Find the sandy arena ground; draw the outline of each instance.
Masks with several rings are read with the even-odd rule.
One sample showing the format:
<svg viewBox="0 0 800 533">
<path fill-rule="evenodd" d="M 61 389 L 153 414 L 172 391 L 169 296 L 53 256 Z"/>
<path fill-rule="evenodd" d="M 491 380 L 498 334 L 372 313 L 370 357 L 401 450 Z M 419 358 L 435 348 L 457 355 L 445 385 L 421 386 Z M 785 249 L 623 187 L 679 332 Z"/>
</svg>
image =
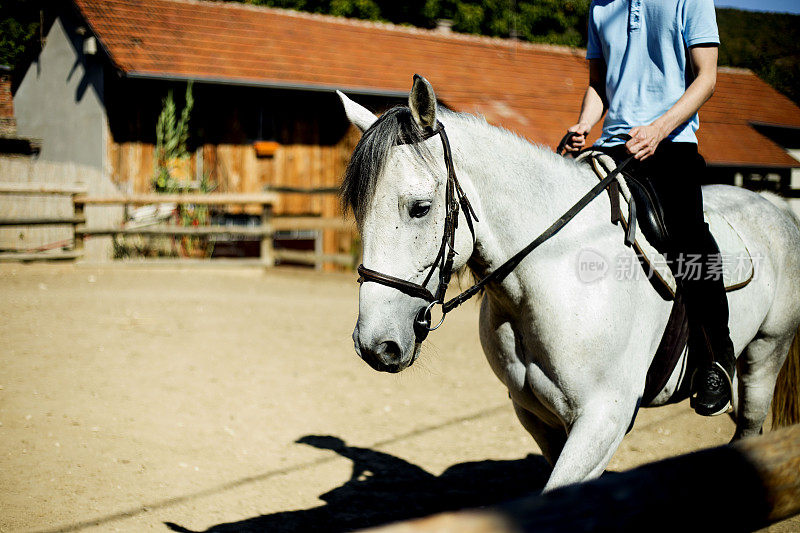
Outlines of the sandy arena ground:
<svg viewBox="0 0 800 533">
<path fill-rule="evenodd" d="M 356 276 L 285 270 L 266 273 L 256 270 L 1 265 L 0 280 L 0 531 L 343 531 L 465 505 L 481 505 L 540 489 L 547 474 L 537 448 L 515 419 L 504 389 L 486 365 L 477 336 L 477 305 L 469 304 L 451 315 L 442 330 L 431 335 L 426 352 L 414 367 L 398 375 L 376 374 L 354 354 L 350 337 L 357 313 Z M 734 429 L 728 417 L 705 419 L 693 414 L 686 404 L 643 411 L 609 467 L 614 471 L 728 441 Z M 770 531 L 799 531 L 800 520 L 775 525 Z"/>
</svg>

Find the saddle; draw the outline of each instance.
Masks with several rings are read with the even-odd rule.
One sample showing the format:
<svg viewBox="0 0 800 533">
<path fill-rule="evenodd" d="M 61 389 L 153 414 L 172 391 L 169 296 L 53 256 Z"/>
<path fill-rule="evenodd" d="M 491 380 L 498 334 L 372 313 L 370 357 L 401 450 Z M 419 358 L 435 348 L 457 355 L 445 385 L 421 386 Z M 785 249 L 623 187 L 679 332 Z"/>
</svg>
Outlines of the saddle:
<svg viewBox="0 0 800 533">
<path fill-rule="evenodd" d="M 666 300 L 673 300 L 673 305 L 659 345 L 646 377 L 639 406 L 649 406 L 666 386 L 682 356 L 686 353 L 686 361 L 682 376 L 691 376 L 698 362 L 688 351 L 690 329 L 683 296 L 673 271 L 674 264 L 667 262 L 663 255 L 664 251 L 670 248 L 670 236 L 664 223 L 664 213 L 657 194 L 648 181 L 635 178 L 622 172 L 607 190 L 610 196 L 612 223 L 621 225 L 625 231 L 625 243 L 635 250 L 641 266 L 656 291 Z M 747 285 L 753 278 L 754 268 L 751 256 L 740 236 L 721 213 L 707 207 L 704 211 L 704 218 L 708 224 L 717 250 L 722 260 L 722 274 L 726 291 L 732 291 Z M 588 150 L 581 153 L 575 161 L 587 163 L 601 180 L 617 167 L 612 157 L 600 151 Z M 681 384 L 666 403 L 676 403 L 690 396 L 689 379 L 682 379 Z"/>
<path fill-rule="evenodd" d="M 681 273 L 672 271 L 680 265 L 667 261 L 663 254 L 670 248 L 670 235 L 664 223 L 664 212 L 657 195 L 651 184 L 646 179 L 639 179 L 622 172 L 614 184 L 608 187 L 611 205 L 611 221 L 615 224 L 619 223 L 625 230 L 625 243 L 634 249 L 645 274 L 658 293 L 666 300 L 673 300 L 678 290 L 676 276 Z M 704 211 L 704 218 L 709 226 L 714 246 L 722 259 L 721 272 L 726 291 L 732 291 L 747 285 L 755 274 L 751 254 L 738 233 L 718 211 L 707 207 Z M 589 150 L 581 153 L 575 161 L 587 163 L 601 180 L 617 167 L 612 157 L 600 151 Z"/>
<path fill-rule="evenodd" d="M 639 227 L 648 240 L 657 250 L 664 250 L 669 242 L 669 235 L 664 222 L 664 213 L 657 195 L 650 182 L 646 180 L 640 180 L 628 174 L 622 173 L 632 198 L 631 205 L 635 206 L 636 221 Z"/>
</svg>

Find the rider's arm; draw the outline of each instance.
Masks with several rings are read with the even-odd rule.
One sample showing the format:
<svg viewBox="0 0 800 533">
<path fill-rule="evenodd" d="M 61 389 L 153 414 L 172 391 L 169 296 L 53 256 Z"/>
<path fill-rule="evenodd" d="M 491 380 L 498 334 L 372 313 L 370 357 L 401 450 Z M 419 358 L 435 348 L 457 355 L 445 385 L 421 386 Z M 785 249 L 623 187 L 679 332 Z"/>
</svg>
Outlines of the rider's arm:
<svg viewBox="0 0 800 533">
<path fill-rule="evenodd" d="M 692 117 L 713 94 L 716 82 L 718 49 L 716 44 L 712 43 L 707 45 L 699 45 L 689 48 L 689 55 L 694 70 L 695 78 L 678 101 L 663 115 L 647 126 L 634 127 L 630 132 L 632 138 L 626 145 L 629 151 L 634 154 L 637 159 L 645 159 L 654 153 L 659 143 L 678 127 Z"/>
<path fill-rule="evenodd" d="M 565 148 L 569 151 L 575 151 L 581 149 L 585 144 L 587 134 L 602 118 L 608 106 L 605 88 L 606 65 L 604 59 L 589 59 L 589 84 L 584 95 L 578 122 L 567 130 L 578 133 Z"/>
</svg>

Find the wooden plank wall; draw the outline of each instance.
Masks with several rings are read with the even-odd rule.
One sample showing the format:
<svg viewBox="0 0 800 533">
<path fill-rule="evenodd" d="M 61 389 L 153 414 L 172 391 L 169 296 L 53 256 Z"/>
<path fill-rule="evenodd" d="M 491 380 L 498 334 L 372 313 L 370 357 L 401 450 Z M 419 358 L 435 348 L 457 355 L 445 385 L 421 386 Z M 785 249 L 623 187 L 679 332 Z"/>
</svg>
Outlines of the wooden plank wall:
<svg viewBox="0 0 800 533">
<path fill-rule="evenodd" d="M 361 134 L 353 127 L 349 127 L 338 97 L 332 92 L 314 92 L 196 83 L 193 90 L 195 104 L 190 119 L 190 142 L 193 153 L 192 170 L 196 178 L 205 175 L 216 185 L 219 192 L 239 193 L 258 192 L 270 187 L 288 187 L 306 189 L 338 186 L 350 156 Z M 166 91 L 173 90 L 178 109 L 182 108 L 182 95 L 186 88 L 185 83 L 119 79 L 108 79 L 107 104 L 109 108 L 109 124 L 108 171 L 122 192 L 139 193 L 150 192 L 154 168 L 155 125 Z M 282 194 L 275 215 L 296 215 L 341 216 L 338 197 L 332 194 L 320 195 Z M 348 253 L 355 236 L 354 232 L 325 231 L 323 238 L 323 253 Z M 257 158 L 253 144 L 257 140 L 276 141 L 280 146 L 274 156 Z M 361 103 L 378 112 L 399 102 L 381 97 L 359 97 Z"/>
<path fill-rule="evenodd" d="M 351 153 L 361 134 L 352 126 L 339 142 L 333 145 L 303 144 L 281 145 L 272 157 L 257 157 L 253 144 L 205 143 L 197 148 L 192 161 L 192 171 L 197 178 L 202 173 L 206 173 L 219 192 L 236 193 L 260 192 L 271 187 L 289 187 L 307 189 L 338 187 Z M 144 142 L 115 142 L 111 140 L 108 153 L 109 169 L 112 180 L 124 193 L 152 193 L 153 162 L 155 146 Z M 305 194 L 281 193 L 274 215 L 307 215 L 327 217 L 342 216 L 339 199 L 335 194 Z M 355 230 L 348 232 L 328 230 L 323 232 L 322 253 L 350 253 Z"/>
<path fill-rule="evenodd" d="M 152 192 L 152 181 L 154 173 L 154 156 L 155 150 L 152 144 L 141 142 L 126 142 L 118 143 L 110 140 L 108 147 L 107 169 L 112 180 L 118 187 L 122 193 L 128 194 Z"/>
<path fill-rule="evenodd" d="M 282 145 L 272 157 L 257 157 L 252 144 L 204 144 L 197 149 L 191 165 L 193 174 L 201 171 L 209 173 L 211 181 L 215 183 L 219 192 L 237 193 L 260 192 L 269 187 L 292 187 L 306 189 L 330 187 L 338 187 L 351 153 L 360 136 L 356 128 L 351 128 L 339 144 L 328 146 L 301 144 Z M 109 152 L 110 173 L 113 181 L 123 192 L 136 193 L 152 192 L 154 145 L 141 142 L 128 142 L 116 143 L 111 141 Z M 275 214 L 309 214 L 332 216 L 340 212 L 337 198 L 332 195 L 313 195 L 284 193 Z"/>
</svg>

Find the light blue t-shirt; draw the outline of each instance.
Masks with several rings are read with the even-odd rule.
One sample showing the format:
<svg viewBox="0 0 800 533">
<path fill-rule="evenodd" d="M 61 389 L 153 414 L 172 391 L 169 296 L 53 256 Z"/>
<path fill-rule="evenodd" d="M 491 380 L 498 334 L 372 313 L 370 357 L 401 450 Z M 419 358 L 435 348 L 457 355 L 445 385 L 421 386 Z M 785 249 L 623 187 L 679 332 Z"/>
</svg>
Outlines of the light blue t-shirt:
<svg viewBox="0 0 800 533">
<path fill-rule="evenodd" d="M 635 126 L 648 125 L 672 107 L 683 94 L 692 80 L 691 68 L 687 61 L 687 47 L 709 43 L 720 44 L 713 0 L 594 0 L 590 8 L 586 59 L 604 59 L 607 67 L 606 82 L 606 94 L 609 105 L 600 142 L 608 146 L 622 143 L 618 140 L 602 142 L 615 134 L 626 133 Z M 667 139 L 678 142 L 697 142 L 695 133 L 699 126 L 699 118 L 696 114 L 671 133 Z"/>
</svg>

